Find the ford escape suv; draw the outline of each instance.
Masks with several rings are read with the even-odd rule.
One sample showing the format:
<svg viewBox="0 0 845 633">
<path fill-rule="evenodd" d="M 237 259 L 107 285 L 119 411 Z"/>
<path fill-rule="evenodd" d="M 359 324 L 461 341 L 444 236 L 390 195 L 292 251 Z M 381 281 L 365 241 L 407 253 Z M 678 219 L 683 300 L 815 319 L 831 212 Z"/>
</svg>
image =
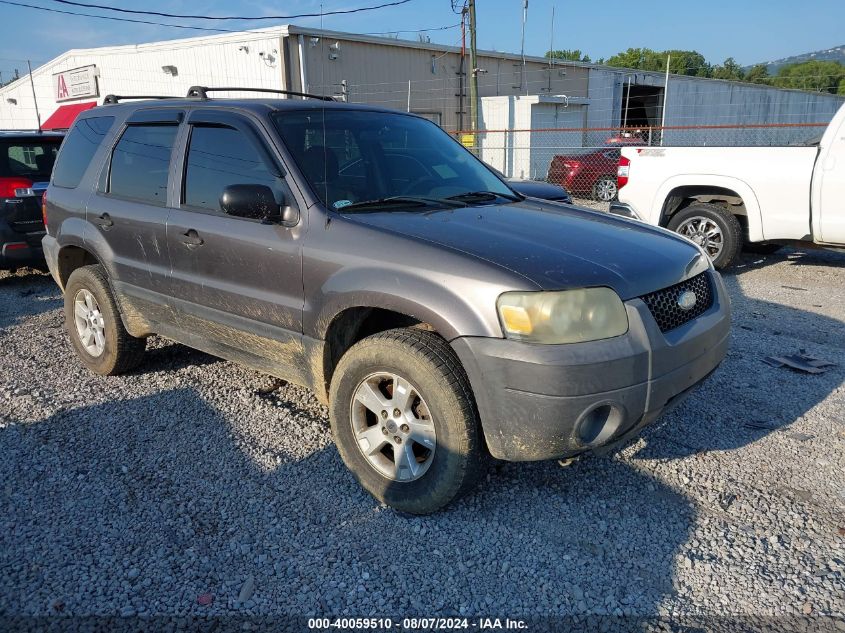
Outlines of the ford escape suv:
<svg viewBox="0 0 845 633">
<path fill-rule="evenodd" d="M 607 449 L 625 441 L 678 402 L 717 367 L 725 355 L 729 333 L 729 301 L 722 281 L 698 246 L 670 232 L 613 216 L 521 196 L 438 126 L 413 114 L 317 99 L 211 99 L 211 89 L 196 88 L 184 99 L 115 102 L 81 113 L 61 149 L 45 200 L 47 232 L 42 244 L 51 273 L 64 292 L 67 333 L 82 362 L 94 372 L 107 376 L 131 370 L 143 359 L 146 337 L 154 333 L 312 389 L 329 407 L 332 430 L 340 456 L 363 487 L 383 502 L 409 513 L 434 512 L 473 486 L 486 453 L 503 460 L 543 460 Z"/>
</svg>

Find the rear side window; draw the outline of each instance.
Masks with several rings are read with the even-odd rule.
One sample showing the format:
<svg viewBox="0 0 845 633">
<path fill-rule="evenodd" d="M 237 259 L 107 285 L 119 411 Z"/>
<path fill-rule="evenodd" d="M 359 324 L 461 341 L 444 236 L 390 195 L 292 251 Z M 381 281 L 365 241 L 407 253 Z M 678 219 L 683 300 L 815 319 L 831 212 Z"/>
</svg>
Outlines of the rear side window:
<svg viewBox="0 0 845 633">
<path fill-rule="evenodd" d="M 184 202 L 187 206 L 216 211 L 220 210 L 219 201 L 224 188 L 229 185 L 242 184 L 260 184 L 268 186 L 275 192 L 280 192 L 281 180 L 268 165 L 267 161 L 251 141 L 243 133 L 231 128 L 197 126 L 192 130 L 185 173 Z"/>
<path fill-rule="evenodd" d="M 178 127 L 174 125 L 131 125 L 126 129 L 113 151 L 110 171 L 109 192 L 113 195 L 140 201 L 159 206 L 165 206 L 167 201 L 167 189 L 170 157 Z"/>
<path fill-rule="evenodd" d="M 80 119 L 74 126 L 62 145 L 60 156 L 53 171 L 52 183 L 58 187 L 73 188 L 78 186 L 87 168 L 102 140 L 114 122 L 114 116 L 104 116 Z"/>
</svg>

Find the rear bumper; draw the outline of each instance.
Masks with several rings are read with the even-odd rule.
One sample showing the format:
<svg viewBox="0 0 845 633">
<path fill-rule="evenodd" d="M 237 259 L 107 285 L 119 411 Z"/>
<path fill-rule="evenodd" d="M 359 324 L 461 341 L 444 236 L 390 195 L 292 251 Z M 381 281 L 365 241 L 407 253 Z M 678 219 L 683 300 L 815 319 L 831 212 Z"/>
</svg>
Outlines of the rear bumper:
<svg viewBox="0 0 845 633">
<path fill-rule="evenodd" d="M 44 266 L 44 256 L 40 244 L 40 239 L 44 232 L 24 233 L 15 231 L 0 221 L 0 269 L 7 269 L 30 266 Z"/>
<path fill-rule="evenodd" d="M 727 351 L 730 329 L 729 300 L 719 274 L 711 272 L 715 295 L 714 306 L 700 317 L 670 332 L 662 333 L 644 303 L 637 298 L 626 303 L 630 326 L 627 334 L 609 340 L 567 345 L 533 345 L 502 339 L 466 337 L 453 340 L 452 345 L 465 367 L 475 394 L 484 433 L 491 454 L 496 458 L 514 461 L 552 459 L 607 448 L 624 441 L 679 403 L 719 365 Z"/>
<path fill-rule="evenodd" d="M 640 219 L 631 205 L 616 201 L 618 202 L 611 202 L 609 206 L 609 212 L 612 214 L 637 220 Z"/>
<path fill-rule="evenodd" d="M 42 247 L 45 261 L 50 272 L 59 287 L 64 290 L 58 271 L 58 260 L 59 246 L 57 240 L 49 234 L 45 234 L 42 240 Z"/>
</svg>

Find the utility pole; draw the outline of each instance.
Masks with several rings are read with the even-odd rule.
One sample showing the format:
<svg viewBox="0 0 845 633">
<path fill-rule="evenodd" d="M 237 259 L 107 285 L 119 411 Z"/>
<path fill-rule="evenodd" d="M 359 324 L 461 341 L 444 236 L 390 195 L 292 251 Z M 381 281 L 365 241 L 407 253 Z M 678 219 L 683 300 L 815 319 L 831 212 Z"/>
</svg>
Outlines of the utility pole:
<svg viewBox="0 0 845 633">
<path fill-rule="evenodd" d="M 33 97 L 36 114 L 38 125 L 38 131 L 41 132 L 42 131 L 41 124 L 41 120 L 37 102 L 37 98 L 32 74 L 32 70 L 31 65 L 29 60 L 27 60 L 30 81 Z"/>
<path fill-rule="evenodd" d="M 525 39 L 525 30 L 527 18 L 528 0 L 523 0 L 522 26 L 521 37 L 521 63 L 522 65 L 520 75 L 520 93 L 525 86 L 525 75 L 526 63 L 524 47 Z"/>
<path fill-rule="evenodd" d="M 666 68 L 664 89 L 662 113 L 661 114 L 661 132 L 660 145 L 663 146 L 664 142 L 666 119 L 666 107 L 668 95 L 669 76 L 671 55 L 667 54 Z"/>
<path fill-rule="evenodd" d="M 478 129 L 478 67 L 476 43 L 476 21 L 475 0 L 468 0 L 468 6 L 470 37 L 470 108 L 471 128 L 472 132 Z"/>
</svg>

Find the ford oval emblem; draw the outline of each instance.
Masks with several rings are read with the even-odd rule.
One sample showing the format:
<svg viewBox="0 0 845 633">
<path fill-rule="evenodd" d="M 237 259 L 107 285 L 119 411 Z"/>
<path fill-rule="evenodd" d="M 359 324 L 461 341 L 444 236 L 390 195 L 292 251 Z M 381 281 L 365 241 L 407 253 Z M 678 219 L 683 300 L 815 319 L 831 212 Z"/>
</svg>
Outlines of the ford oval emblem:
<svg viewBox="0 0 845 633">
<path fill-rule="evenodd" d="M 695 306 L 697 302 L 697 296 L 693 291 L 687 290 L 680 294 L 677 300 L 677 304 L 682 310 L 687 311 L 691 310 Z"/>
</svg>

